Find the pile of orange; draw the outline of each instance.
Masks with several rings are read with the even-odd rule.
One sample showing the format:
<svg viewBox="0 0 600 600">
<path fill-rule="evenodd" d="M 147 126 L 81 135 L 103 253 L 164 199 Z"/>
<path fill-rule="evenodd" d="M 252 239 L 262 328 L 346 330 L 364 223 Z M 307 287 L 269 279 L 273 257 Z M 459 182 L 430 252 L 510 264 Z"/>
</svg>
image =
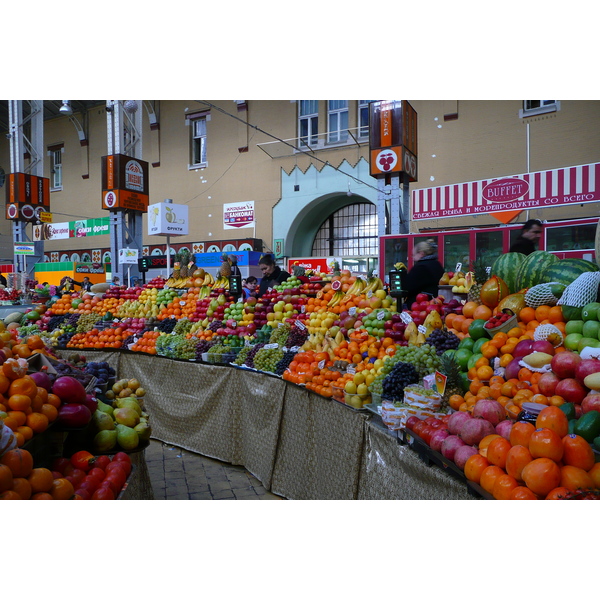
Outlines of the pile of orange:
<svg viewBox="0 0 600 600">
<path fill-rule="evenodd" d="M 46 468 L 34 468 L 33 456 L 26 449 L 18 448 L 9 451 L 0 458 L 0 500 L 67 500 L 75 497 L 73 485 L 65 478 L 54 478 L 53 472 Z"/>
<path fill-rule="evenodd" d="M 43 433 L 58 416 L 58 409 L 61 405 L 61 399 L 54 394 L 50 393 L 44 388 L 38 387 L 33 379 L 25 374 L 16 377 L 3 371 L 0 375 L 0 416 L 3 420 L 5 425 L 12 430 L 16 438 L 18 447 L 21 447 L 36 434 Z"/>
<path fill-rule="evenodd" d="M 163 320 L 174 317 L 178 319 L 186 318 L 190 318 L 196 310 L 200 290 L 192 288 L 176 298 L 172 301 L 165 305 L 157 315 L 157 320 Z"/>
<path fill-rule="evenodd" d="M 589 443 L 580 436 L 568 434 L 568 421 L 566 416 L 557 406 L 548 406 L 539 413 L 535 425 L 524 421 L 514 423 L 508 440 L 498 435 L 487 436 L 480 445 L 479 453 L 469 457 L 464 467 L 464 472 L 467 479 L 478 484 L 496 499 L 558 499 L 578 489 L 600 489 L 600 463 L 596 463 L 594 453 Z"/>
<path fill-rule="evenodd" d="M 162 334 L 158 331 L 145 331 L 142 336 L 142 337 L 137 340 L 130 349 L 133 351 L 143 352 L 149 354 L 156 355 L 156 342 L 157 338 Z"/>
<path fill-rule="evenodd" d="M 120 298 L 104 297 L 93 306 L 92 312 L 99 314 L 103 316 L 109 312 L 114 315 L 118 312 L 120 306 L 125 302 L 125 298 Z M 52 312 L 54 312 L 54 304 L 51 308 Z"/>
<path fill-rule="evenodd" d="M 87 332 L 74 334 L 67 344 L 67 348 L 75 348 L 79 349 L 92 348 L 98 349 L 109 348 L 117 349 L 122 347 L 123 341 L 133 334 L 133 331 L 122 327 L 116 327 L 99 330 L 95 328 Z"/>
</svg>

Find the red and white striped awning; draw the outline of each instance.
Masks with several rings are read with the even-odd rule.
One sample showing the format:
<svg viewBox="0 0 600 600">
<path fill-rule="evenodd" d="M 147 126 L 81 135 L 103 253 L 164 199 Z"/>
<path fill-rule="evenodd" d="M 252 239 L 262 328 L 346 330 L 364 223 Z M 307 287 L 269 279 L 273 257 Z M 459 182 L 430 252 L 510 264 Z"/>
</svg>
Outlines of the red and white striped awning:
<svg viewBox="0 0 600 600">
<path fill-rule="evenodd" d="M 412 194 L 413 220 L 435 219 L 502 212 L 527 210 L 600 201 L 600 163 L 589 164 L 512 176 L 416 190 Z"/>
</svg>

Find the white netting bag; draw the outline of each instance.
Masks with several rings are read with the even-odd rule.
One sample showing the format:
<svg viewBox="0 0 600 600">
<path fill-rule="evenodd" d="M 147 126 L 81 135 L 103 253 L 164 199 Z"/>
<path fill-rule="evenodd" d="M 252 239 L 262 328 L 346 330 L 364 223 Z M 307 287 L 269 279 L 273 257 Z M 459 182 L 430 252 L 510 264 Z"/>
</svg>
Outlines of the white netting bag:
<svg viewBox="0 0 600 600">
<path fill-rule="evenodd" d="M 587 272 L 582 274 L 569 285 L 567 286 L 557 304 L 575 307 L 582 307 L 591 302 L 595 301 L 598 295 L 598 290 L 600 283 L 600 272 Z"/>
<path fill-rule="evenodd" d="M 545 324 L 543 325 L 539 325 L 534 331 L 533 337 L 534 341 L 546 340 L 550 342 L 554 347 L 558 347 L 563 343 L 564 339 L 563 335 L 559 328 L 554 325 L 550 324 Z"/>
<path fill-rule="evenodd" d="M 535 308 L 544 305 L 552 306 L 556 305 L 560 297 L 555 295 L 552 290 L 564 292 L 565 286 L 557 282 L 550 282 L 536 285 L 528 289 L 525 295 L 525 301 L 528 306 Z"/>
</svg>

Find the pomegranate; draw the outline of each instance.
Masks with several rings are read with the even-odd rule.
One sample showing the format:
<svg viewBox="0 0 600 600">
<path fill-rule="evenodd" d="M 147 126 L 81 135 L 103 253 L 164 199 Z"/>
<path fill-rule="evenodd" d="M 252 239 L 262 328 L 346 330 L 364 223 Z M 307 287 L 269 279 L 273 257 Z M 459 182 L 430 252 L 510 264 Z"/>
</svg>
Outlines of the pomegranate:
<svg viewBox="0 0 600 600">
<path fill-rule="evenodd" d="M 505 419 L 496 425 L 495 432 L 499 435 L 510 441 L 510 434 L 513 424 L 509 419 Z"/>
<path fill-rule="evenodd" d="M 450 436 L 450 433 L 445 429 L 437 429 L 432 435 L 430 439 L 430 444 L 431 449 L 440 452 L 443 440 Z"/>
<path fill-rule="evenodd" d="M 495 426 L 502 421 L 506 419 L 506 412 L 503 406 L 495 400 L 491 399 L 482 399 L 477 401 L 473 410 L 473 417 L 479 417 L 488 421 Z"/>
<path fill-rule="evenodd" d="M 562 379 L 553 372 L 545 373 L 539 378 L 538 384 L 539 392 L 547 396 L 551 396 L 555 394 L 556 386 Z M 555 356 L 560 356 L 561 354 L 565 354 L 568 352 L 559 353 L 559 354 Z"/>
<path fill-rule="evenodd" d="M 464 445 L 457 449 L 454 455 L 454 461 L 457 466 L 462 470 L 464 469 L 464 465 L 469 457 L 475 454 L 478 454 L 478 450 L 472 446 Z"/>
<path fill-rule="evenodd" d="M 582 359 L 580 363 L 577 366 L 575 372 L 575 378 L 582 384 L 585 378 L 585 377 L 591 374 L 595 373 L 600 372 L 600 360 L 593 358 L 589 359 Z"/>
<path fill-rule="evenodd" d="M 583 400 L 581 404 L 582 412 L 584 414 L 592 410 L 600 412 L 600 393 L 595 391 L 589 393 Z"/>
<path fill-rule="evenodd" d="M 565 351 L 554 355 L 551 364 L 552 372 L 557 375 L 559 379 L 574 378 L 577 366 L 579 365 L 582 360 L 578 353 L 570 351 Z"/>
<path fill-rule="evenodd" d="M 68 403 L 62 405 L 58 410 L 57 422 L 66 427 L 80 428 L 88 425 L 92 417 L 92 413 L 84 404 L 78 403 Z"/>
<path fill-rule="evenodd" d="M 50 392 L 52 385 L 50 378 L 46 372 L 40 371 L 30 373 L 31 377 L 35 382 L 38 387 L 41 387 Z"/>
<path fill-rule="evenodd" d="M 555 389 L 555 394 L 562 396 L 567 402 L 571 402 L 580 405 L 588 392 L 587 388 L 575 378 L 568 378 L 559 381 Z M 540 390 L 541 392 L 541 385 Z"/>
<path fill-rule="evenodd" d="M 458 436 L 454 435 L 450 435 L 443 440 L 441 447 L 441 452 L 444 457 L 448 459 L 453 461 L 456 451 L 466 444 Z"/>
<path fill-rule="evenodd" d="M 457 435 L 463 423 L 471 419 L 472 417 L 470 413 L 461 411 L 457 411 L 450 416 L 447 426 L 448 430 L 451 435 Z"/>
<path fill-rule="evenodd" d="M 474 417 L 467 421 L 462 425 L 458 435 L 463 442 L 472 446 L 477 445 L 486 435 L 495 434 L 495 427 L 488 421 L 482 418 Z"/>
</svg>

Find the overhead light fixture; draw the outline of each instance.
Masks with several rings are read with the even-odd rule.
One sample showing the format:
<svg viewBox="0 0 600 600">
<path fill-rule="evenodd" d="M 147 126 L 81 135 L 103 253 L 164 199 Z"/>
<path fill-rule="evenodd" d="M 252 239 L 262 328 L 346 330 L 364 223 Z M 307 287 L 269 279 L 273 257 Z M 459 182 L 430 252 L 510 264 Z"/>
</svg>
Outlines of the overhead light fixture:
<svg viewBox="0 0 600 600">
<path fill-rule="evenodd" d="M 73 111 L 69 100 L 64 100 L 63 99 L 61 108 L 59 109 L 59 113 L 65 116 L 71 116 L 73 113 Z"/>
</svg>

